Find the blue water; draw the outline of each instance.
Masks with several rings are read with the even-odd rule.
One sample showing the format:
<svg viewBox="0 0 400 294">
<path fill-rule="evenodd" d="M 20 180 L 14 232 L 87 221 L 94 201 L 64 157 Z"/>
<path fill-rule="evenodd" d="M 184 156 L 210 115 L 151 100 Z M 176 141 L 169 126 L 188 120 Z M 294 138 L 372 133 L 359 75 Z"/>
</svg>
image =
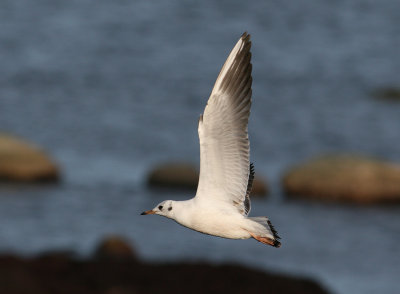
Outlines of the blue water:
<svg viewBox="0 0 400 294">
<path fill-rule="evenodd" d="M 105 234 L 120 234 L 129 238 L 144 259 L 160 261 L 189 260 L 208 260 L 214 262 L 236 262 L 268 270 L 314 277 L 334 293 L 400 293 L 398 278 L 400 259 L 400 207 L 360 207 L 285 200 L 280 187 L 281 174 L 289 167 L 312 156 L 329 152 L 356 152 L 400 162 L 400 104 L 374 100 L 373 92 L 380 87 L 399 86 L 400 1 L 307 1 L 201 1 L 34 1 L 2 1 L 0 7 L 0 129 L 22 136 L 44 147 L 61 166 L 63 182 L 59 186 L 39 187 L 1 185 L 0 191 L 0 250 L 30 255 L 49 249 L 74 249 L 83 255 L 90 254 L 97 243 Z M 253 160 L 258 174 L 264 176 L 271 185 L 271 196 L 265 200 L 253 200 L 252 215 L 269 215 L 282 237 L 283 245 L 280 249 L 268 248 L 254 241 L 232 241 L 198 234 L 160 217 L 139 217 L 139 213 L 165 199 L 185 199 L 192 196 L 188 193 L 148 190 L 145 184 L 148 171 L 157 163 L 174 160 L 198 163 L 197 117 L 202 111 L 222 63 L 238 38 L 246 30 L 253 35 L 253 105 L 249 128 Z"/>
</svg>

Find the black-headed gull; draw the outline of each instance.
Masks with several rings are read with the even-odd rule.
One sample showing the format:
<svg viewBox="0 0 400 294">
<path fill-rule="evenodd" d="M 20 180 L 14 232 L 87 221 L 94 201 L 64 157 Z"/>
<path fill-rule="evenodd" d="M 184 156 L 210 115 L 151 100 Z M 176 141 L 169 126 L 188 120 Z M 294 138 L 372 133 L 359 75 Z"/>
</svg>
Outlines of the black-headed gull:
<svg viewBox="0 0 400 294">
<path fill-rule="evenodd" d="M 258 241 L 276 247 L 280 247 L 279 237 L 267 217 L 248 217 L 250 210 L 250 193 L 254 176 L 253 166 L 249 161 L 248 121 L 250 113 L 251 101 L 252 69 L 250 48 L 251 48 L 250 34 L 244 33 L 235 46 L 228 57 L 219 74 L 203 114 L 199 117 L 198 130 L 200 142 L 200 176 L 197 191 L 195 197 L 189 200 L 181 201 L 166 200 L 157 205 L 154 209 L 143 212 L 141 215 L 156 214 L 167 217 L 186 227 L 206 234 L 233 239 L 248 239 L 252 237 Z"/>
</svg>

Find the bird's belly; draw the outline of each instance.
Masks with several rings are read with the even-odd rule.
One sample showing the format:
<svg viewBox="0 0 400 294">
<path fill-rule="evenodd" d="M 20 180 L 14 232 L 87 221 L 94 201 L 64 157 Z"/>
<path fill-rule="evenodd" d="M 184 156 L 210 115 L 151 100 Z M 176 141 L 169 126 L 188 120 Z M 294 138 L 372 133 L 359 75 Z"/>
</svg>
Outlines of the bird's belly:
<svg viewBox="0 0 400 294">
<path fill-rule="evenodd" d="M 236 239 L 247 239 L 252 236 L 247 231 L 242 228 L 243 226 L 244 219 L 241 215 L 237 216 L 209 214 L 201 214 L 197 215 L 192 219 L 190 224 L 182 224 L 189 228 L 200 232 L 206 234 L 217 236 L 225 238 Z"/>
</svg>

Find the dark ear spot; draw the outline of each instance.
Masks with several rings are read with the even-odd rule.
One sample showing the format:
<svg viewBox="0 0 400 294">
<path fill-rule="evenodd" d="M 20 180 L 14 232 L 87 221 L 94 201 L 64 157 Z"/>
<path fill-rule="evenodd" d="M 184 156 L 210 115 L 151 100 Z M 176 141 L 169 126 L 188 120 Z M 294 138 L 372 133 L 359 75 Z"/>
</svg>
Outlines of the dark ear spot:
<svg viewBox="0 0 400 294">
<path fill-rule="evenodd" d="M 161 211 L 163 208 L 163 206 L 161 205 L 157 207 L 159 208 L 158 209 Z"/>
<path fill-rule="evenodd" d="M 168 208 L 168 211 L 171 211 L 172 210 L 172 206 Z"/>
</svg>

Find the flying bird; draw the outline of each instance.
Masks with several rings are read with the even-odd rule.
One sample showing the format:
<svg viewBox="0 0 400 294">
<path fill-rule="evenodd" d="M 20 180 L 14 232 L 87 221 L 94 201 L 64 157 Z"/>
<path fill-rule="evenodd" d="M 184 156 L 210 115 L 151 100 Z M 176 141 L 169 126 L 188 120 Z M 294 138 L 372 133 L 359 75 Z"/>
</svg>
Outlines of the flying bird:
<svg viewBox="0 0 400 294">
<path fill-rule="evenodd" d="M 151 210 L 145 211 L 141 215 L 157 214 L 169 218 L 186 227 L 205 234 L 232 239 L 246 239 L 253 238 L 260 242 L 276 247 L 280 247 L 280 238 L 268 218 L 264 216 L 258 217 L 249 217 L 250 207 L 250 194 L 254 177 L 254 168 L 249 159 L 248 119 L 250 114 L 252 86 L 251 42 L 249 34 L 244 33 L 233 48 L 219 74 L 205 108 L 198 121 L 198 132 L 200 144 L 200 175 L 196 194 L 194 198 L 183 201 L 165 200 Z"/>
</svg>

